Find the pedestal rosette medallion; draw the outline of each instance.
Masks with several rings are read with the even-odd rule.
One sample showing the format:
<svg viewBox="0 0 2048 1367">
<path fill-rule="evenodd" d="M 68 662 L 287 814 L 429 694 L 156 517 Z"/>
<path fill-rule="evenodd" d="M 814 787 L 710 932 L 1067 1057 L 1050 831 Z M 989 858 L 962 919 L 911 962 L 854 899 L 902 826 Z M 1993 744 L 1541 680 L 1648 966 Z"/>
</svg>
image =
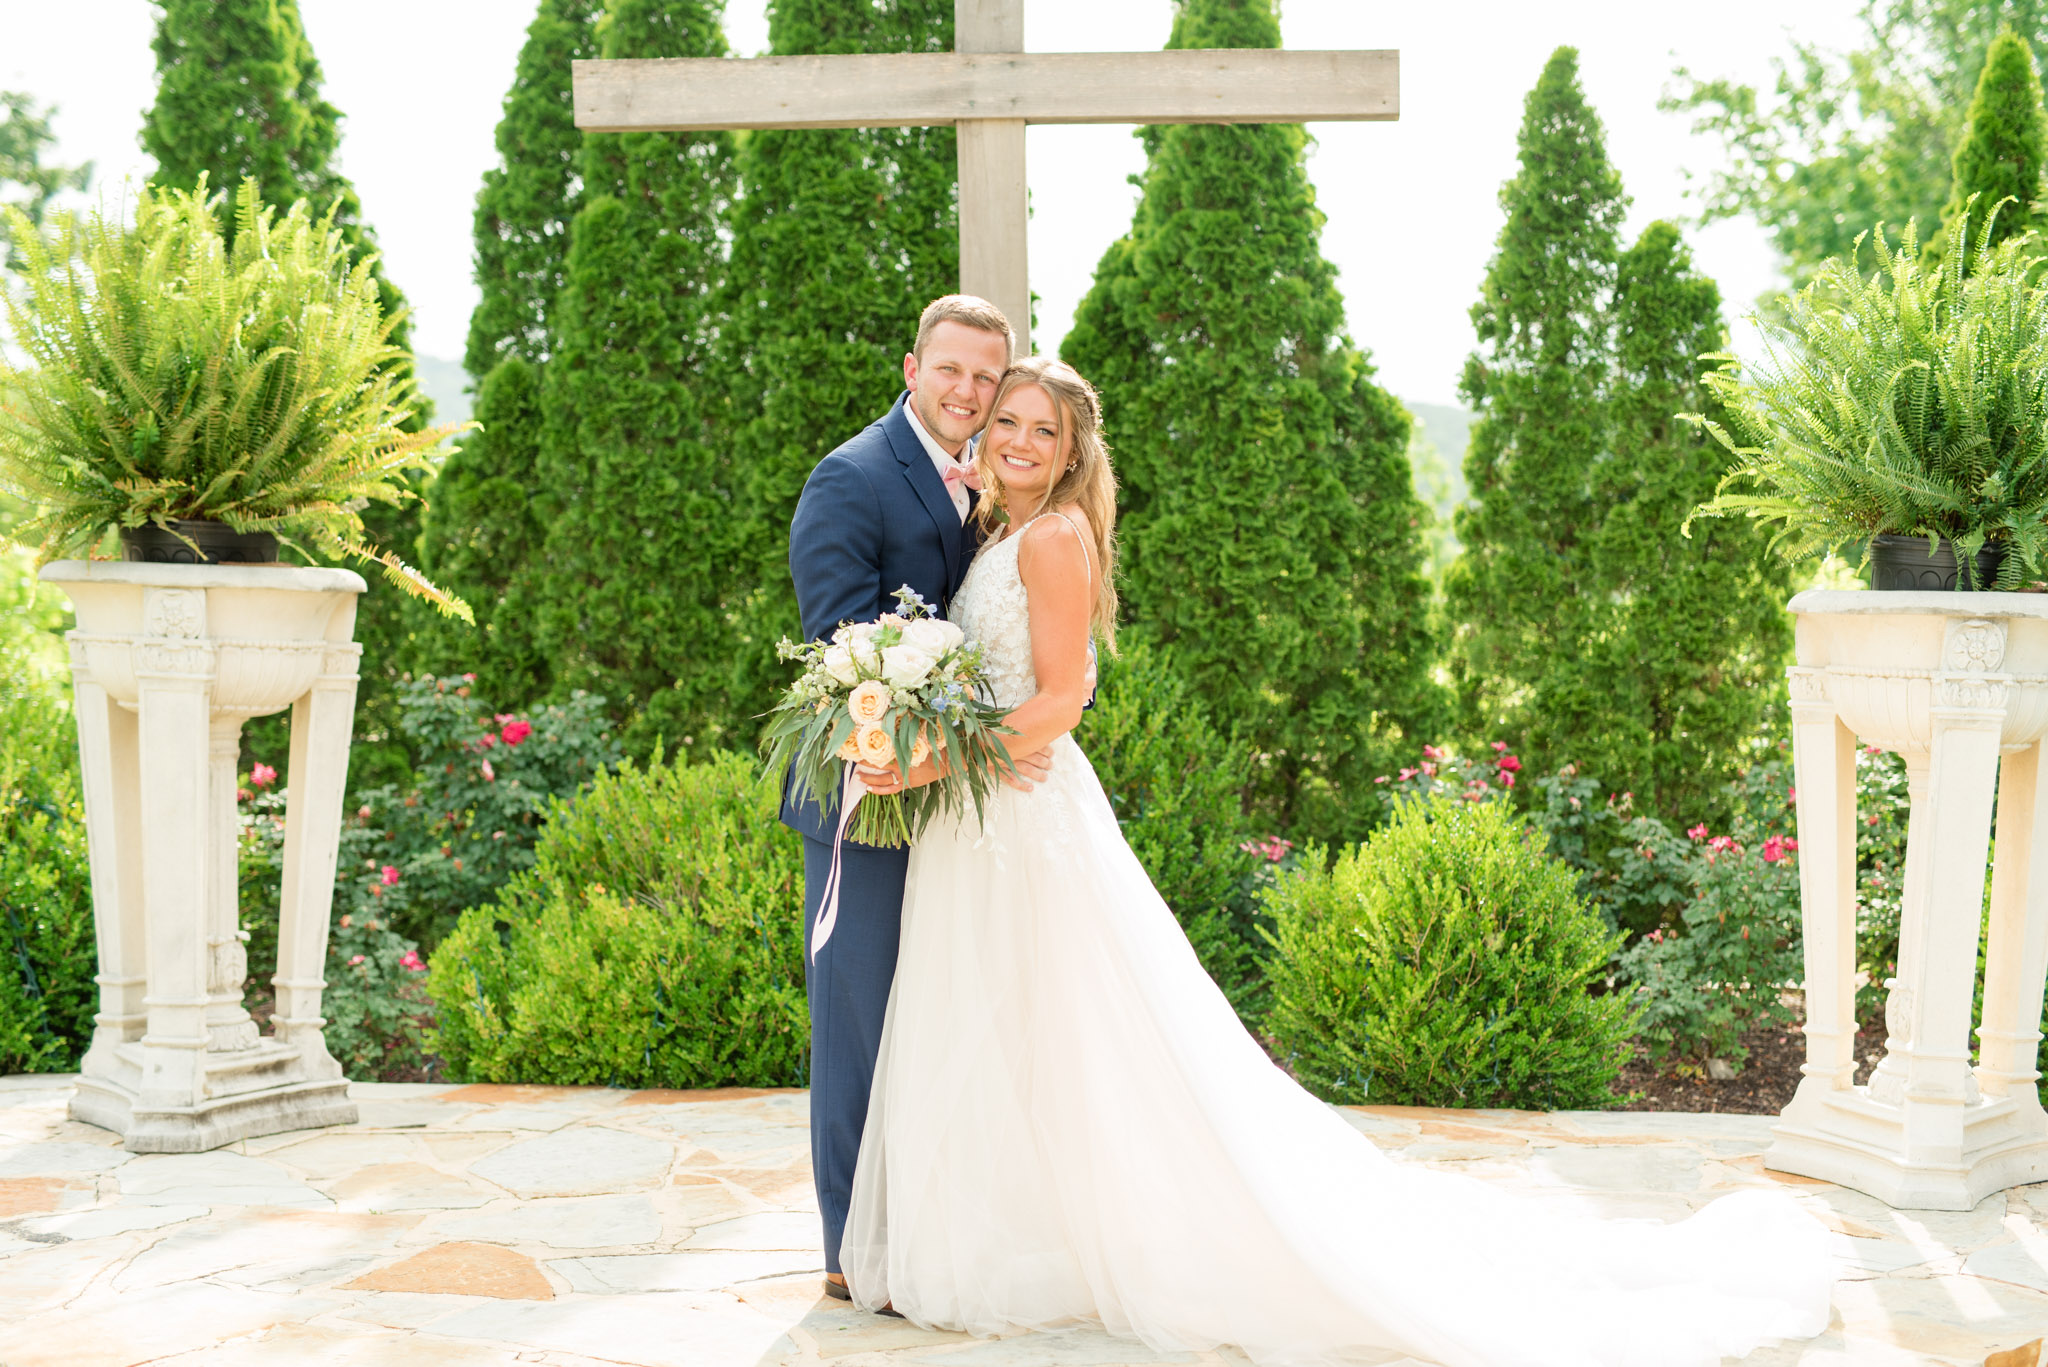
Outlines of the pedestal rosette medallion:
<svg viewBox="0 0 2048 1367">
<path fill-rule="evenodd" d="M 2048 747 L 2048 596 L 2012 593 L 1810 591 L 1794 598 L 1797 664 L 1788 672 L 1793 724 L 1805 963 L 1807 1057 L 1799 1089 L 1775 1128 L 1766 1166 L 1850 1186 L 1900 1207 L 1965 1210 L 1995 1190 L 2048 1178 L 2048 1119 L 2040 1102 L 2035 1062 L 2048 961 L 2048 869 L 2034 854 L 2048 850 L 2048 802 L 2041 801 Z M 1896 977 L 1886 981 L 1885 1050 L 1867 1085 L 1851 1085 L 1855 1069 L 1856 755 L 1859 738 L 1903 756 L 1911 801 Z M 1990 853 L 1995 794 L 1997 823 L 1978 1048 L 1973 1062 L 1970 1039 L 1985 868 Z"/>
<path fill-rule="evenodd" d="M 58 561 L 41 572 L 72 599 L 78 627 L 69 633 L 99 962 L 100 1007 L 70 1112 L 73 1118 L 120 1132 L 135 1152 L 195 1152 L 254 1135 L 355 1121 L 346 1081 L 323 1041 L 320 1003 L 360 646 L 350 641 L 363 578 L 342 569 Z M 237 902 L 237 757 L 245 720 L 292 708 L 286 831 L 272 1031 L 265 1037 L 241 1005 L 247 969 Z"/>
</svg>

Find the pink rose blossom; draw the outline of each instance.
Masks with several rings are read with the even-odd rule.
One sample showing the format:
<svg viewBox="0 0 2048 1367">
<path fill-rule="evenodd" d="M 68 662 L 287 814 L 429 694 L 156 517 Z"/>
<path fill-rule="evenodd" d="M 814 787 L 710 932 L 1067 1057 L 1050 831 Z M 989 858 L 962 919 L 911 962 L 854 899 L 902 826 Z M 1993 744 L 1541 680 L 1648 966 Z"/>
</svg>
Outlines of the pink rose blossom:
<svg viewBox="0 0 2048 1367">
<path fill-rule="evenodd" d="M 1702 823 L 1687 829 L 1686 833 L 1692 840 L 1696 841 L 1706 838 L 1709 832 L 1706 824 Z"/>
<path fill-rule="evenodd" d="M 474 683 L 477 676 L 473 673 L 465 673 L 461 676 L 466 683 Z"/>
<path fill-rule="evenodd" d="M 238 802 L 248 801 L 252 799 L 253 794 L 250 790 L 243 788 L 238 788 L 236 796 Z"/>
<path fill-rule="evenodd" d="M 1511 789 L 1515 784 L 1516 775 L 1512 772 L 1505 772 L 1501 774 L 1501 781 L 1504 787 Z"/>
<path fill-rule="evenodd" d="M 531 723 L 522 719 L 514 719 L 503 727 L 502 738 L 507 746 L 516 746 L 529 737 L 533 729 Z"/>
<path fill-rule="evenodd" d="M 258 761 L 252 767 L 250 783 L 254 788 L 266 788 L 275 782 L 277 777 L 277 772 L 274 768 Z"/>
<path fill-rule="evenodd" d="M 1511 773 L 1519 770 L 1522 766 L 1518 758 L 1512 755 L 1502 755 L 1496 762 L 1496 767 L 1500 770 Z"/>
<path fill-rule="evenodd" d="M 1426 744 L 1422 748 L 1424 758 L 1430 760 L 1440 760 L 1448 757 L 1446 751 L 1442 748 Z"/>
<path fill-rule="evenodd" d="M 1508 748 L 1507 743 L 1500 741 L 1495 741 L 1491 743 L 1491 748 L 1498 753 L 1504 753 Z"/>
<path fill-rule="evenodd" d="M 353 967 L 364 963 L 364 956 L 359 954 L 352 957 L 349 961 L 349 966 Z"/>
<path fill-rule="evenodd" d="M 1796 787 L 1788 788 L 1788 803 L 1796 804 L 1797 796 Z"/>
<path fill-rule="evenodd" d="M 382 867 L 381 874 L 381 881 L 384 886 L 391 886 L 397 884 L 400 880 L 400 872 L 397 867 L 387 864 Z"/>
<path fill-rule="evenodd" d="M 403 968 L 413 972 L 422 972 L 427 967 L 419 957 L 416 950 L 408 950 L 401 958 L 400 963 Z"/>
<path fill-rule="evenodd" d="M 480 770 L 483 777 L 487 782 L 495 782 L 495 776 L 494 770 L 489 760 L 486 759 L 481 762 Z"/>
</svg>

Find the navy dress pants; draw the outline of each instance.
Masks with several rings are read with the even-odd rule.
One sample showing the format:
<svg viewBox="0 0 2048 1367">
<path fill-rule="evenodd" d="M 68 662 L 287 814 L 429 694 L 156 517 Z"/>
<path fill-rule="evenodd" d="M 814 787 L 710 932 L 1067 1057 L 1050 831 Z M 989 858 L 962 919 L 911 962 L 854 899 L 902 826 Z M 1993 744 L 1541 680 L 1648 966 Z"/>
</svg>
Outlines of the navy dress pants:
<svg viewBox="0 0 2048 1367">
<path fill-rule="evenodd" d="M 846 844 L 841 847 L 842 868 L 838 912 L 830 938 L 807 968 L 807 990 L 811 1024 L 810 1100 L 812 1160 L 823 1227 L 825 1267 L 836 1274 L 853 1181 L 898 953 L 902 904 L 910 851 Z M 831 843 L 805 837 L 806 958 L 832 862 Z"/>
</svg>

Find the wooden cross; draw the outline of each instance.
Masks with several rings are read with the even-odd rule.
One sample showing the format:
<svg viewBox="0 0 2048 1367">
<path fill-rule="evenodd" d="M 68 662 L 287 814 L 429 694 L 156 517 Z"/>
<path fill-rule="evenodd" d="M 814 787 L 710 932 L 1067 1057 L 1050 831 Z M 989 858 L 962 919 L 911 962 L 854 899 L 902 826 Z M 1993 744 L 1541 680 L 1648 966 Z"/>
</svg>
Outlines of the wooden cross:
<svg viewBox="0 0 2048 1367">
<path fill-rule="evenodd" d="M 1017 327 L 1019 355 L 1030 353 L 1025 128 L 1030 123 L 1285 123 L 1398 119 L 1398 52 L 1211 49 L 1118 53 L 1023 53 L 1023 0 L 956 0 L 956 52 L 712 59 L 578 60 L 573 69 L 576 124 L 588 132 L 881 127 L 953 124 L 957 129 L 961 290 L 996 302 Z"/>
</svg>

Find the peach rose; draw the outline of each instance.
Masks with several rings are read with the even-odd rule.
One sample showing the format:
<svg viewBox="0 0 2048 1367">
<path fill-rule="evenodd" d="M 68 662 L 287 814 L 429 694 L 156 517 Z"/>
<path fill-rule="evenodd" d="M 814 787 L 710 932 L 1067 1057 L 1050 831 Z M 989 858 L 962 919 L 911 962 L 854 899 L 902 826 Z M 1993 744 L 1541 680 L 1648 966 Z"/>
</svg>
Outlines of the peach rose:
<svg viewBox="0 0 2048 1367">
<path fill-rule="evenodd" d="M 880 723 L 894 700 L 891 691 L 884 683 L 877 680 L 867 680 L 854 687 L 848 697 L 849 712 L 857 724 L 870 725 Z"/>
<path fill-rule="evenodd" d="M 838 751 L 838 758 L 845 762 L 858 762 L 862 757 L 858 741 L 858 731 L 849 734 Z"/>
<path fill-rule="evenodd" d="M 931 746 L 921 729 L 913 744 L 910 760 L 910 765 L 914 767 L 925 762 L 931 756 Z"/>
<path fill-rule="evenodd" d="M 855 738 L 861 760 L 875 767 L 883 767 L 893 764 L 896 758 L 893 743 L 888 732 L 878 725 L 863 725 L 856 730 Z"/>
</svg>

